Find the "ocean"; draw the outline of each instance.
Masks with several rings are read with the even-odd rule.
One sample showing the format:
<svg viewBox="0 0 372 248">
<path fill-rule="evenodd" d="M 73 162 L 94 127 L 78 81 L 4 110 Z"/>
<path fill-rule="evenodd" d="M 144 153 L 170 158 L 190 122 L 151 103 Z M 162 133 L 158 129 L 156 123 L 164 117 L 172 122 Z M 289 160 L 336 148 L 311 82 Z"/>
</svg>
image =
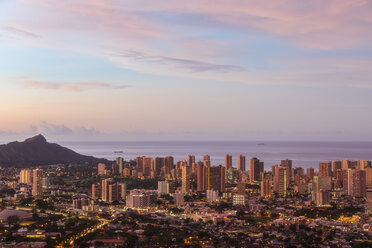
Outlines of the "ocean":
<svg viewBox="0 0 372 248">
<path fill-rule="evenodd" d="M 293 160 L 293 166 L 310 167 L 318 168 L 319 161 L 326 161 L 346 159 L 353 160 L 372 160 L 372 142 L 282 142 L 277 141 L 257 142 L 230 141 L 228 142 L 220 141 L 190 142 L 172 141 L 168 142 L 162 141 L 157 142 L 153 141 L 144 142 L 140 141 L 137 142 L 59 142 L 60 144 L 69 148 L 79 153 L 112 160 L 119 156 L 127 160 L 135 159 L 138 156 L 147 156 L 154 157 L 173 156 L 176 161 L 181 160 L 185 160 L 187 155 L 191 154 L 196 156 L 196 160 L 202 160 L 204 154 L 210 154 L 212 165 L 224 164 L 224 155 L 227 153 L 233 156 L 233 166 L 237 168 L 237 155 L 241 154 L 246 155 L 247 165 L 250 158 L 256 157 L 265 163 L 265 170 L 270 170 L 272 165 L 280 163 L 280 160 L 287 158 Z M 115 153 L 115 151 L 122 151 L 123 153 Z"/>
</svg>

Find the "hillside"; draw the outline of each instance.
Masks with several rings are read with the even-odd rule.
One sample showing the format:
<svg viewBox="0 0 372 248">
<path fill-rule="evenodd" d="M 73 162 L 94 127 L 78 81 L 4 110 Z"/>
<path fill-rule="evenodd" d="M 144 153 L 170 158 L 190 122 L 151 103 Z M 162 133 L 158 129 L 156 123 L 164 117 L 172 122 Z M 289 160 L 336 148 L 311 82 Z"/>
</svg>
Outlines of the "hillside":
<svg viewBox="0 0 372 248">
<path fill-rule="evenodd" d="M 94 163 L 103 161 L 103 162 L 108 160 L 94 158 L 96 157 L 87 156 L 79 154 L 69 149 L 53 143 L 48 143 L 46 139 L 43 135 L 38 135 L 34 137 L 29 138 L 22 142 L 12 142 L 8 144 L 4 145 L 0 145 L 0 165 L 5 166 L 17 166 L 40 165 L 46 165 L 60 163 Z"/>
</svg>

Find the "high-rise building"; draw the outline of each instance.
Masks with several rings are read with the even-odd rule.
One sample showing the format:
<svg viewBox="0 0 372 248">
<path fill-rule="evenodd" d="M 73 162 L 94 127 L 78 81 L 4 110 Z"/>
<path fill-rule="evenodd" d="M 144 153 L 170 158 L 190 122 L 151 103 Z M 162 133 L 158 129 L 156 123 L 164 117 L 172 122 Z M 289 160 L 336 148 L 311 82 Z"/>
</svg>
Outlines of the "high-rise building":
<svg viewBox="0 0 372 248">
<path fill-rule="evenodd" d="M 182 168 L 181 167 L 177 167 L 176 169 L 175 167 L 175 178 L 177 179 L 181 179 L 182 181 Z"/>
<path fill-rule="evenodd" d="M 342 169 L 342 162 L 340 161 L 334 161 L 332 162 L 333 164 L 333 174 L 335 177 L 335 174 L 338 169 Z"/>
<path fill-rule="evenodd" d="M 281 160 L 281 164 L 280 164 L 281 166 L 286 167 L 288 168 L 287 173 L 287 177 L 290 181 L 291 176 L 292 178 L 291 172 L 292 174 L 292 160 L 291 160 L 287 158 L 288 159 Z"/>
<path fill-rule="evenodd" d="M 120 200 L 119 198 L 119 194 L 121 197 L 121 192 L 118 192 L 122 189 L 121 188 L 117 186 L 119 185 L 116 183 L 112 184 L 109 184 L 108 187 L 109 187 L 108 194 L 108 202 L 118 201 Z"/>
<path fill-rule="evenodd" d="M 281 161 L 280 165 L 285 167 L 289 167 L 292 168 L 292 162 L 293 164 L 292 160 L 291 160 L 287 158 L 288 159 L 281 160 Z"/>
<path fill-rule="evenodd" d="M 191 167 L 186 164 L 185 164 L 181 166 L 182 172 L 182 192 L 184 193 L 188 193 L 190 190 L 190 183 Z"/>
<path fill-rule="evenodd" d="M 340 169 L 336 169 L 338 170 L 334 171 L 334 175 L 335 179 L 334 184 L 334 188 L 343 188 L 344 175 L 347 171 Z"/>
<path fill-rule="evenodd" d="M 185 160 L 181 161 L 177 161 L 176 164 L 176 168 L 180 168 L 185 165 L 186 167 L 187 165 L 187 161 Z"/>
<path fill-rule="evenodd" d="M 143 208 L 148 207 L 153 203 L 156 198 L 152 193 L 145 192 L 140 190 L 131 190 L 129 195 L 127 196 L 126 205 L 127 207 L 134 208 Z"/>
<path fill-rule="evenodd" d="M 239 171 L 243 171 L 243 173 L 246 169 L 246 157 L 243 155 L 239 154 L 238 157 L 238 169 Z"/>
<path fill-rule="evenodd" d="M 287 175 L 288 171 L 288 167 L 279 165 L 276 165 L 275 167 L 274 180 L 274 191 L 278 193 L 280 195 L 285 196 L 287 193 L 288 177 Z"/>
<path fill-rule="evenodd" d="M 237 194 L 240 195 L 245 195 L 246 191 L 246 183 L 244 182 L 239 182 L 237 185 Z"/>
<path fill-rule="evenodd" d="M 169 182 L 167 181 L 158 181 L 158 194 L 161 195 L 165 194 L 169 194 Z"/>
<path fill-rule="evenodd" d="M 123 171 L 123 176 L 126 177 L 130 177 L 131 175 L 131 169 L 127 168 L 124 168 Z"/>
<path fill-rule="evenodd" d="M 122 175 L 123 171 L 123 167 L 124 159 L 122 157 L 118 157 L 116 160 L 116 164 L 118 164 L 119 174 Z"/>
<path fill-rule="evenodd" d="M 348 169 L 347 172 L 347 177 L 344 176 L 344 178 L 347 178 L 347 184 L 344 183 L 344 190 L 345 188 L 345 184 L 346 186 L 347 185 L 346 190 L 347 188 L 347 195 L 357 197 L 365 197 L 366 195 L 366 170 Z"/>
<path fill-rule="evenodd" d="M 268 180 L 272 181 L 273 179 L 273 175 L 271 171 L 267 171 L 263 173 L 263 180 Z"/>
<path fill-rule="evenodd" d="M 181 191 L 176 191 L 174 195 L 174 201 L 176 205 L 176 206 L 180 206 L 184 205 L 184 193 Z"/>
<path fill-rule="evenodd" d="M 113 184 L 110 184 L 109 187 L 109 195 L 108 202 L 110 202 L 124 200 L 126 196 L 126 184 L 122 183 L 117 183 Z"/>
<path fill-rule="evenodd" d="M 304 174 L 304 169 L 301 167 L 293 167 L 292 170 L 292 174 L 295 178 L 296 175 L 298 175 L 302 177 Z"/>
<path fill-rule="evenodd" d="M 221 193 L 225 191 L 225 168 L 221 165 L 217 166 L 212 166 L 207 168 L 208 173 L 207 177 L 208 183 L 207 189 L 210 190 L 215 190 L 221 192 Z"/>
<path fill-rule="evenodd" d="M 187 155 L 187 165 L 191 167 L 194 162 L 195 164 L 195 156 L 193 155 Z"/>
<path fill-rule="evenodd" d="M 216 190 L 207 190 L 206 194 L 207 198 L 208 203 L 209 202 L 213 202 L 218 200 L 219 198 L 219 192 Z"/>
<path fill-rule="evenodd" d="M 313 191 L 317 192 L 321 190 L 325 190 L 329 191 L 332 190 L 332 177 L 326 176 L 314 176 L 313 179 Z"/>
<path fill-rule="evenodd" d="M 341 162 L 341 166 L 342 170 L 349 170 L 347 169 L 351 168 L 351 161 L 347 160 L 342 160 Z"/>
<path fill-rule="evenodd" d="M 197 190 L 199 191 L 203 191 L 207 189 L 206 187 L 207 183 L 206 182 L 206 178 L 205 173 L 206 175 L 206 170 L 207 166 L 205 166 L 202 162 L 198 162 L 197 165 Z"/>
<path fill-rule="evenodd" d="M 79 199 L 73 199 L 73 209 L 83 209 L 84 206 L 89 206 L 90 204 L 90 203 L 88 198 L 81 198 Z"/>
<path fill-rule="evenodd" d="M 309 183 L 308 183 L 306 179 L 301 179 L 298 183 L 297 187 L 296 185 L 295 187 L 295 191 L 297 191 L 300 195 L 307 194 L 312 190 L 312 189 L 311 185 L 310 187 L 308 186 L 313 184 Z"/>
<path fill-rule="evenodd" d="M 245 206 L 246 204 L 246 197 L 247 196 L 243 195 L 234 194 L 233 197 L 233 205 L 236 206 Z"/>
<path fill-rule="evenodd" d="M 270 197 L 271 195 L 271 180 L 264 179 L 266 180 L 261 181 L 261 197 Z"/>
<path fill-rule="evenodd" d="M 332 162 L 330 161 L 328 162 L 319 162 L 319 176 L 323 176 L 332 177 Z"/>
<path fill-rule="evenodd" d="M 293 167 L 292 170 L 292 177 L 294 181 L 295 185 L 297 185 L 298 186 L 301 180 L 302 178 L 303 180 L 304 173 L 304 169 L 301 167 Z"/>
<path fill-rule="evenodd" d="M 197 190 L 199 191 L 212 190 L 216 190 L 220 192 L 224 192 L 225 190 L 225 169 L 222 165 L 216 166 L 207 166 L 202 163 L 198 163 L 197 166 Z"/>
<path fill-rule="evenodd" d="M 264 163 L 262 162 L 260 162 L 260 160 L 256 158 L 253 158 L 249 160 L 249 168 L 250 182 L 256 182 L 261 181 L 261 176 L 264 171 Z"/>
<path fill-rule="evenodd" d="M 233 183 L 238 182 L 240 172 L 238 170 L 232 169 L 233 170 L 228 170 L 225 172 L 226 176 L 226 182 L 228 182 Z"/>
<path fill-rule="evenodd" d="M 194 163 L 192 163 L 191 168 L 191 172 L 195 177 L 197 169 L 197 165 L 194 161 Z"/>
<path fill-rule="evenodd" d="M 109 187 L 111 183 L 111 179 L 106 179 L 102 180 L 102 192 L 101 197 L 103 201 L 108 202 L 109 202 Z"/>
<path fill-rule="evenodd" d="M 141 174 L 145 177 L 150 177 L 151 175 L 152 170 L 153 166 L 153 161 L 152 157 L 148 157 L 142 156 L 143 157 L 138 157 L 136 158 L 137 168 L 137 172 Z"/>
<path fill-rule="evenodd" d="M 97 184 L 92 184 L 92 198 L 96 200 L 97 199 L 101 199 L 102 197 L 102 187 L 101 183 L 95 183 Z"/>
<path fill-rule="evenodd" d="M 34 169 L 33 172 L 33 178 L 32 191 L 32 195 L 34 196 L 38 196 L 42 195 L 42 187 L 43 171 L 40 169 Z"/>
<path fill-rule="evenodd" d="M 281 166 L 281 167 L 286 169 L 287 170 L 286 175 L 286 182 L 287 186 L 286 186 L 287 188 L 291 180 L 292 166 L 292 160 L 284 159 L 286 160 L 282 160 L 280 165 L 276 165 L 272 166 L 272 173 L 275 178 L 276 169 L 275 168 L 279 167 L 277 166 Z"/>
<path fill-rule="evenodd" d="M 307 168 L 306 173 L 307 179 L 308 177 L 311 181 L 313 179 L 314 173 L 314 168 Z"/>
<path fill-rule="evenodd" d="M 372 187 L 372 167 L 368 167 L 365 169 L 366 173 L 366 186 L 368 187 Z"/>
<path fill-rule="evenodd" d="M 137 157 L 136 160 L 137 172 L 141 172 L 142 174 L 143 168 L 143 157 Z"/>
<path fill-rule="evenodd" d="M 152 169 L 154 172 L 156 177 L 160 176 L 162 168 L 165 166 L 165 158 L 159 157 L 155 157 L 153 165 L 153 169 Z"/>
<path fill-rule="evenodd" d="M 134 178 L 135 178 L 139 177 L 139 173 L 138 173 L 137 169 L 134 169 L 130 171 L 130 175 Z"/>
<path fill-rule="evenodd" d="M 232 156 L 228 154 L 225 154 L 225 169 L 226 171 L 232 169 Z"/>
<path fill-rule="evenodd" d="M 121 188 L 121 193 L 120 191 L 121 195 L 121 199 L 124 200 L 126 199 L 127 193 L 127 184 L 125 183 L 119 183 L 119 187 Z"/>
<path fill-rule="evenodd" d="M 369 167 L 371 167 L 371 161 L 365 160 L 358 160 L 357 163 L 356 169 L 363 170 L 364 170 Z"/>
<path fill-rule="evenodd" d="M 49 189 L 50 184 L 50 180 L 48 176 L 46 176 L 45 178 L 44 176 L 42 183 L 42 187 L 45 189 Z"/>
<path fill-rule="evenodd" d="M 98 166 L 98 175 L 105 175 L 106 165 L 102 163 L 99 163 Z"/>
<path fill-rule="evenodd" d="M 31 185 L 32 183 L 31 170 L 29 169 L 23 169 L 22 171 L 21 169 L 20 176 L 20 183 Z"/>
<path fill-rule="evenodd" d="M 119 164 L 115 163 L 113 163 L 112 166 L 112 170 L 111 171 L 112 175 L 119 175 Z"/>
<path fill-rule="evenodd" d="M 170 173 L 171 170 L 174 169 L 174 158 L 171 156 L 167 156 L 169 157 L 165 157 L 165 163 L 166 169 L 166 173 Z"/>
<path fill-rule="evenodd" d="M 315 193 L 315 201 L 317 206 L 324 206 L 329 204 L 330 200 L 330 194 L 328 190 L 320 190 L 316 192 L 312 192 Z"/>
<path fill-rule="evenodd" d="M 354 169 L 358 169 L 358 161 L 350 161 L 350 168 Z"/>
<path fill-rule="evenodd" d="M 211 164 L 210 156 L 207 154 L 206 154 L 203 156 L 204 160 L 204 165 L 206 166 L 210 166 Z"/>
<path fill-rule="evenodd" d="M 143 157 L 143 176 L 146 177 L 150 177 L 151 173 L 151 169 L 152 167 L 153 161 L 152 157 Z"/>
<path fill-rule="evenodd" d="M 159 181 L 158 184 L 158 194 L 160 195 L 165 194 L 169 194 L 174 193 L 174 184 L 172 182 L 168 181 Z"/>
</svg>

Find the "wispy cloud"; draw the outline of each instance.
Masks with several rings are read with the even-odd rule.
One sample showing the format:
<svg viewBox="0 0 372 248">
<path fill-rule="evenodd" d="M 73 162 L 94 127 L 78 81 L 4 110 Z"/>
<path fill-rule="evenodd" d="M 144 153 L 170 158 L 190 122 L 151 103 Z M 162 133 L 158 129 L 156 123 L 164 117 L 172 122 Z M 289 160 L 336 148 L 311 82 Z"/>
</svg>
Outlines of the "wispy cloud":
<svg viewBox="0 0 372 248">
<path fill-rule="evenodd" d="M 32 130 L 36 133 L 42 133 L 46 135 L 55 136 L 63 136 L 67 135 L 68 136 L 75 135 L 80 136 L 99 135 L 100 133 L 101 132 L 93 128 L 88 128 L 83 126 L 69 127 L 63 124 L 55 124 L 44 121 L 41 121 L 40 124 L 36 125 L 32 125 L 30 126 L 30 130 Z"/>
<path fill-rule="evenodd" d="M 164 0 L 155 0 L 150 2 L 142 0 L 138 0 L 136 7 L 141 6 L 142 11 L 167 13 L 176 17 L 177 15 L 193 15 L 193 18 L 180 18 L 174 20 L 178 25 L 180 19 L 183 21 L 183 25 L 191 25 L 196 29 L 206 25 L 210 28 L 218 28 L 222 26 L 239 29 L 246 32 L 261 32 L 284 39 L 288 39 L 295 44 L 301 46 L 312 49 L 323 49 L 327 50 L 340 49 L 349 49 L 362 47 L 369 47 L 372 39 L 369 31 L 372 21 L 370 14 L 372 7 L 371 1 L 365 0 L 358 0 L 354 1 L 344 0 L 333 0 L 323 1 L 317 0 L 304 2 L 295 0 L 271 1 L 259 1 L 241 0 L 221 1 L 217 2 L 213 0 L 200 1 L 196 0 L 191 0 L 180 8 L 179 3 L 175 1 L 164 4 Z M 168 19 L 167 22 L 173 21 Z"/>
<path fill-rule="evenodd" d="M 204 72 L 208 71 L 221 72 L 225 72 L 242 71 L 245 69 L 239 66 L 219 64 L 210 63 L 194 60 L 179 58 L 170 57 L 164 56 L 153 56 L 144 54 L 140 52 L 134 51 L 124 52 L 119 54 L 119 56 L 133 59 L 137 61 L 150 63 L 154 63 L 168 65 L 186 69 L 195 72 Z"/>
<path fill-rule="evenodd" d="M 22 131 L 6 130 L 0 130 L 0 144 L 6 142 L 17 140 L 21 141 L 28 137 L 30 137 L 38 134 L 42 134 L 46 136 L 47 140 L 51 139 L 54 140 L 64 140 L 62 139 L 71 140 L 76 139 L 76 140 L 89 138 L 96 139 L 102 135 L 101 131 L 97 130 L 97 129 L 80 125 L 81 126 L 69 126 L 65 124 L 60 124 L 52 123 L 45 121 L 40 121 L 39 123 L 30 125 L 28 128 Z"/>
<path fill-rule="evenodd" d="M 295 0 L 271 1 L 236 0 L 226 1 L 204 0 L 206 1 L 192 0 L 182 5 L 177 1 L 154 0 L 150 2 L 146 0 L 130 1 L 103 1 L 81 0 L 50 2 L 39 0 L 27 0 L 31 4 L 48 11 L 54 11 L 58 14 L 66 14 L 70 18 L 62 19 L 52 19 L 52 23 L 43 23 L 43 27 L 49 27 L 54 24 L 55 27 L 83 29 L 94 29 L 102 31 L 120 41 L 132 42 L 134 40 L 138 42 L 145 42 L 149 38 L 169 38 L 170 43 L 176 36 L 184 38 L 183 31 L 203 30 L 203 28 L 235 28 L 245 32 L 263 32 L 269 35 L 274 35 L 292 40 L 296 44 L 309 48 L 322 49 L 347 49 L 363 46 L 369 46 L 372 39 L 369 32 L 372 21 L 370 15 L 372 7 L 371 1 L 365 0 L 333 0 L 325 1 L 317 0 L 304 2 Z M 169 32 L 169 27 L 184 28 L 179 32 L 175 33 Z"/>
<path fill-rule="evenodd" d="M 29 14 L 38 13 L 38 18 L 21 19 L 16 22 L 9 17 L 9 27 L 22 27 L 22 30 L 30 30 L 43 34 L 43 39 L 21 39 L 22 45 L 32 44 L 38 47 L 72 51 L 106 59 L 124 68 L 143 73 L 191 78 L 260 84 L 303 85 L 315 84 L 336 85 L 370 85 L 370 82 L 357 82 L 349 77 L 344 77 L 345 73 L 353 77 L 361 71 L 366 79 L 371 77 L 370 67 L 365 65 L 361 68 L 344 70 L 343 65 L 338 61 L 327 64 L 326 58 L 332 58 L 334 53 L 345 51 L 358 52 L 371 51 L 372 37 L 370 30 L 372 23 L 371 13 L 372 2 L 367 0 L 298 1 L 294 0 L 273 1 L 233 0 L 229 1 L 201 0 L 190 0 L 181 5 L 178 1 L 152 0 L 125 1 L 103 0 L 73 0 L 60 1 L 24 0 Z M 77 91 L 100 86 L 61 84 L 43 86 L 38 82 L 32 82 L 33 87 L 59 89 Z M 354 62 L 344 53 L 342 60 L 350 64 Z M 320 70 L 314 61 L 321 61 L 323 66 Z M 301 60 L 308 60 L 307 66 L 302 66 Z M 292 56 L 292 62 L 284 61 Z M 326 79 L 323 74 L 333 75 Z M 8 31 L 17 32 L 11 28 Z"/>
<path fill-rule="evenodd" d="M 64 125 L 59 125 L 53 124 L 43 121 L 37 126 L 33 126 L 37 128 L 35 129 L 41 132 L 39 133 L 43 133 L 51 135 L 71 135 L 73 132 L 74 131 L 70 128 Z"/>
<path fill-rule="evenodd" d="M 35 38 L 41 38 L 41 36 L 32 32 L 27 31 L 17 28 L 9 26 L 2 26 L 1 29 L 13 34 L 20 36 Z"/>
<path fill-rule="evenodd" d="M 116 85 L 103 82 L 71 82 L 57 83 L 53 82 L 33 81 L 26 81 L 20 83 L 23 87 L 35 89 L 57 90 L 61 90 L 73 92 L 80 92 L 93 89 L 102 89 L 113 90 L 124 89 L 130 87 L 129 85 Z"/>
<path fill-rule="evenodd" d="M 242 130 L 218 131 L 213 130 L 201 131 L 196 130 L 190 131 L 172 131 L 168 130 L 160 131 L 131 130 L 125 131 L 116 131 L 108 132 L 100 131 L 94 128 L 89 128 L 82 126 L 71 127 L 64 124 L 54 124 L 42 121 L 39 124 L 30 126 L 29 130 L 21 131 L 8 131 L 0 130 L 0 144 L 10 142 L 16 140 L 22 141 L 27 138 L 39 134 L 43 134 L 49 142 L 70 141 L 173 141 L 171 140 L 180 141 L 207 141 L 235 140 L 239 141 L 254 140 L 288 141 L 292 140 L 296 141 L 300 140 L 309 141 L 343 141 L 347 140 L 358 141 L 370 141 L 372 134 L 371 132 L 362 132 L 358 130 L 348 130 L 340 128 L 333 130 L 300 130 L 287 130 L 277 129 L 272 131 L 259 129 L 240 131 Z"/>
</svg>

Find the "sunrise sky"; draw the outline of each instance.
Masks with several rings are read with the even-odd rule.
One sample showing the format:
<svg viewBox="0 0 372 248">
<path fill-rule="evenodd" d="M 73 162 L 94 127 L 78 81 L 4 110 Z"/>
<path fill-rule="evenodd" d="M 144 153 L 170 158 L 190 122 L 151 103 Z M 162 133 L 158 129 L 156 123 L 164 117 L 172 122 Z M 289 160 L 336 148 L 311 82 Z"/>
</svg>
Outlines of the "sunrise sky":
<svg viewBox="0 0 372 248">
<path fill-rule="evenodd" d="M 199 0 L 177 1 L 153 0 L 120 1 L 82 0 L 0 0 L 0 141 L 22 139 L 41 132 L 53 140 L 349 140 L 372 140 L 372 1 L 364 0 L 263 1 L 233 0 L 225 1 Z"/>
</svg>

